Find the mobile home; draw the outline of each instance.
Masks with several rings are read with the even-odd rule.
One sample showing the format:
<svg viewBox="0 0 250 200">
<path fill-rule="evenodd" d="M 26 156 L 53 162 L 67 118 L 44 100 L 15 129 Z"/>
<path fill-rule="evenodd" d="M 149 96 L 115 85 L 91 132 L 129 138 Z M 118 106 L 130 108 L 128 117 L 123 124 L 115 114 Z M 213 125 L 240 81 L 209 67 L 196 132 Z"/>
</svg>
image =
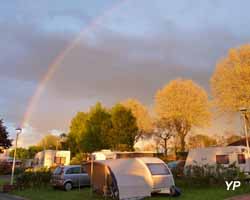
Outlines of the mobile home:
<svg viewBox="0 0 250 200">
<path fill-rule="evenodd" d="M 244 146 L 229 146 L 225 147 L 215 147 L 199 148 L 193 149 L 189 151 L 188 156 L 186 160 L 185 166 L 196 165 L 202 166 L 205 165 L 213 165 L 220 164 L 226 167 L 230 165 L 231 164 L 235 163 L 237 167 L 239 167 L 242 171 L 246 172 L 250 172 L 250 163 L 247 154 L 247 148 Z"/>
<path fill-rule="evenodd" d="M 48 167 L 48 168 L 53 166 L 64 165 L 69 165 L 70 163 L 70 151 L 63 151 L 49 150 L 46 150 L 39 152 L 35 155 L 34 162 L 34 167 Z"/>
</svg>

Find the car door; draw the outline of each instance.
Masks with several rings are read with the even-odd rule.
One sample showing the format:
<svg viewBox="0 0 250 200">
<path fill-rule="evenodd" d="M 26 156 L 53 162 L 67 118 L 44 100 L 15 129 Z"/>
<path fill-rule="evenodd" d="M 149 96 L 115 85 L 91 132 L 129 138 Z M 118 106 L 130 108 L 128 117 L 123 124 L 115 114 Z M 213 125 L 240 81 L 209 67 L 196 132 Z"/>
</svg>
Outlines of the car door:
<svg viewBox="0 0 250 200">
<path fill-rule="evenodd" d="M 81 168 L 80 178 L 80 182 L 81 186 L 86 186 L 90 185 L 90 179 L 86 171 L 85 172 L 83 168 Z"/>
<path fill-rule="evenodd" d="M 80 172 L 80 167 L 73 167 L 69 168 L 66 172 L 65 177 L 67 180 L 71 180 L 73 185 L 73 187 L 78 187 L 80 182 L 80 176 L 79 178 Z"/>
</svg>

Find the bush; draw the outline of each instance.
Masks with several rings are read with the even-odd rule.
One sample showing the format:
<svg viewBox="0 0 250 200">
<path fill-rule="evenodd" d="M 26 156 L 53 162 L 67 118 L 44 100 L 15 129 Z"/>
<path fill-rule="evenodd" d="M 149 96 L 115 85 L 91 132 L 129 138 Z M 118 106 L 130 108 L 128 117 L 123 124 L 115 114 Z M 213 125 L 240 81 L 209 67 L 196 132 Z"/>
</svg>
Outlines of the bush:
<svg viewBox="0 0 250 200">
<path fill-rule="evenodd" d="M 86 162 L 88 155 L 89 154 L 83 153 L 80 153 L 76 154 L 76 156 L 72 158 L 71 162 L 69 163 L 72 165 L 79 165 L 83 163 L 84 162 Z"/>
<path fill-rule="evenodd" d="M 42 187 L 47 186 L 50 182 L 51 177 L 52 173 L 49 170 L 45 169 L 41 169 L 37 170 L 32 170 L 26 171 L 21 174 L 16 178 L 16 182 L 17 188 L 21 189 L 28 188 Z"/>
<path fill-rule="evenodd" d="M 185 167 L 185 171 L 184 176 L 180 178 L 188 185 L 206 186 L 209 185 L 225 185 L 225 181 L 239 180 L 241 181 L 245 179 L 246 177 L 244 173 L 237 167 L 236 167 L 235 163 L 231 165 L 227 167 L 226 167 L 222 165 L 203 165 L 205 166 L 192 165 Z"/>
<path fill-rule="evenodd" d="M 0 164 L 0 175 L 4 175 L 12 173 L 11 172 L 12 166 L 7 162 L 3 161 L 1 161 Z"/>
</svg>

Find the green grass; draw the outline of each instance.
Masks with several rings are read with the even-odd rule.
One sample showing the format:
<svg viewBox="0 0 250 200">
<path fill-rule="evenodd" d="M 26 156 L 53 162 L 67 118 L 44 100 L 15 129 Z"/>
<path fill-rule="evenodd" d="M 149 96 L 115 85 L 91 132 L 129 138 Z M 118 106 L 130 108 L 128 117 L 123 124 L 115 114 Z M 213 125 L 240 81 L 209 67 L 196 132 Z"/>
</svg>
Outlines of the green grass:
<svg viewBox="0 0 250 200">
<path fill-rule="evenodd" d="M 250 193 L 250 185 L 245 185 L 234 191 L 226 191 L 225 187 L 220 187 L 198 188 L 192 188 L 190 187 L 186 188 L 182 188 L 182 195 L 177 198 L 173 198 L 166 196 L 156 196 L 146 199 L 149 200 L 165 200 L 169 199 L 184 200 L 220 200 L 237 195 L 243 194 Z M 14 194 L 17 195 L 28 198 L 30 200 L 65 200 L 81 200 L 85 199 L 102 200 L 105 199 L 99 196 L 91 194 L 90 189 L 88 188 L 84 188 L 79 190 L 75 189 L 69 192 L 67 192 L 60 190 L 55 190 L 49 187 L 48 188 L 32 189 L 28 189 L 20 191 L 15 191 Z"/>
<path fill-rule="evenodd" d="M 0 179 L 0 193 L 2 190 L 2 186 L 7 183 L 8 183 L 8 181 L 4 179 Z"/>
</svg>

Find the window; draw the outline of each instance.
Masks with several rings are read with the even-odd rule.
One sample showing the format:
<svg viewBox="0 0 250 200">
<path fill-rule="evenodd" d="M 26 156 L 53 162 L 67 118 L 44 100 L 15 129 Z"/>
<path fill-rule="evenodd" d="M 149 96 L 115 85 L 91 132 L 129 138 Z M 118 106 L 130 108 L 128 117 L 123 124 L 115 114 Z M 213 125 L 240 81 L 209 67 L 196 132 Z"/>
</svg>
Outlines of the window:
<svg viewBox="0 0 250 200">
<path fill-rule="evenodd" d="M 61 167 L 57 167 L 54 172 L 55 175 L 59 175 L 63 173 L 63 168 Z"/>
<path fill-rule="evenodd" d="M 64 157 L 55 157 L 54 159 L 54 163 L 55 163 L 59 165 L 61 164 L 65 164 L 66 158 Z"/>
<path fill-rule="evenodd" d="M 69 168 L 66 172 L 66 174 L 79 174 L 80 172 L 80 167 L 71 167 L 73 168 Z"/>
<path fill-rule="evenodd" d="M 148 167 L 152 175 L 169 175 L 170 173 L 168 169 L 165 165 L 166 164 L 160 163 L 154 163 L 150 164 L 147 164 Z"/>
<path fill-rule="evenodd" d="M 238 164 L 245 164 L 246 162 L 245 155 L 243 154 L 238 154 Z"/>
<path fill-rule="evenodd" d="M 219 164 L 229 164 L 229 156 L 227 155 L 216 155 L 216 163 Z"/>
</svg>

